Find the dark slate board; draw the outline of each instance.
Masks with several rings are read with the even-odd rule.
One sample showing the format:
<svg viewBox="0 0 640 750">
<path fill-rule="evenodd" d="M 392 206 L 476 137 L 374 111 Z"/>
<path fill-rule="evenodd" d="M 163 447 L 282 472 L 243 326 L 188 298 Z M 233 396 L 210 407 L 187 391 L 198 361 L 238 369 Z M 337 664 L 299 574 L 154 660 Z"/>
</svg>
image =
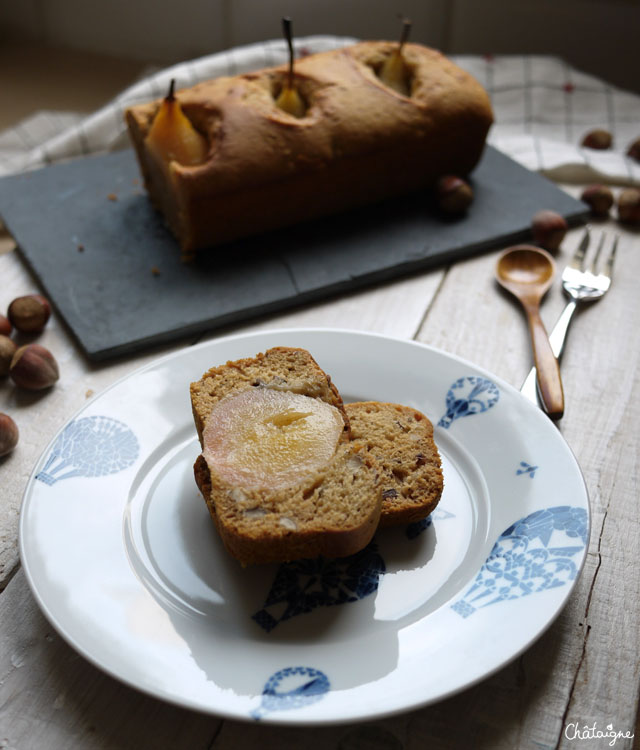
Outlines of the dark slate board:
<svg viewBox="0 0 640 750">
<path fill-rule="evenodd" d="M 180 261 L 178 247 L 141 189 L 137 165 L 132 150 L 82 159 L 0 179 L 0 213 L 29 267 L 91 360 L 101 360 L 231 323 L 391 278 L 529 238 L 530 217 L 541 208 L 555 209 L 574 224 L 586 216 L 585 205 L 569 196 L 545 178 L 529 171 L 489 146 L 472 179 L 476 198 L 466 217 L 450 221 L 438 215 L 425 192 L 223 246 L 190 266 Z"/>
</svg>

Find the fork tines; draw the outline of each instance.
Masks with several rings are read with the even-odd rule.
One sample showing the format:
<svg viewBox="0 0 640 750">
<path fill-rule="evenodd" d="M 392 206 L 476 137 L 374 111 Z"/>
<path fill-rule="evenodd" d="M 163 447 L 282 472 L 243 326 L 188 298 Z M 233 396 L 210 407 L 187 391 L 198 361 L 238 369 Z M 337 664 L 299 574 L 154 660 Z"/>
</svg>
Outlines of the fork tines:
<svg viewBox="0 0 640 750">
<path fill-rule="evenodd" d="M 584 235 L 569 264 L 570 267 L 584 272 L 586 271 L 594 275 L 602 275 L 611 278 L 615 257 L 617 251 L 619 236 L 617 233 L 613 235 L 613 239 L 610 251 L 600 271 L 598 269 L 600 262 L 607 235 L 604 231 L 601 232 L 595 253 L 589 266 L 587 269 L 587 253 L 591 239 L 591 227 L 587 224 Z"/>
</svg>

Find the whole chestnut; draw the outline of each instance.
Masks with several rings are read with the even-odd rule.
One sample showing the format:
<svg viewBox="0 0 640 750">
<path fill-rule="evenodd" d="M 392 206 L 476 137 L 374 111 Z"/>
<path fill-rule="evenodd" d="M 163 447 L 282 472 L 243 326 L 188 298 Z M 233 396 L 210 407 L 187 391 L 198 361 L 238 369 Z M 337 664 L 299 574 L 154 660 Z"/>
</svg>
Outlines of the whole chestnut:
<svg viewBox="0 0 640 750">
<path fill-rule="evenodd" d="M 37 333 L 42 331 L 50 317 L 51 311 L 50 305 L 47 299 L 41 295 L 37 294 L 31 294 L 16 298 L 10 304 L 8 310 L 8 317 L 13 326 L 18 330 L 25 333 Z"/>
<path fill-rule="evenodd" d="M 581 199 L 590 206 L 592 215 L 600 217 L 606 217 L 614 202 L 613 192 L 607 186 L 599 184 L 593 184 L 586 187 L 582 192 Z"/>
<path fill-rule="evenodd" d="M 30 390 L 41 390 L 52 386 L 59 378 L 59 370 L 57 362 L 49 350 L 39 344 L 28 344 L 17 349 L 11 361 L 9 374 L 17 386 Z"/>
<path fill-rule="evenodd" d="M 558 250 L 568 230 L 568 225 L 564 217 L 552 210 L 540 210 L 532 218 L 531 226 L 534 242 L 539 246 L 551 252 Z"/>
<path fill-rule="evenodd" d="M 11 334 L 13 327 L 11 323 L 8 318 L 1 314 L 0 315 L 0 335 L 8 336 Z"/>
<path fill-rule="evenodd" d="M 640 163 L 640 138 L 635 139 L 629 146 L 627 151 L 627 155 L 631 158 Z"/>
<path fill-rule="evenodd" d="M 599 150 L 605 150 L 611 148 L 613 142 L 613 138 L 610 132 L 604 129 L 594 129 L 584 134 L 581 144 L 584 147 Z"/>
<path fill-rule="evenodd" d="M 16 423 L 9 415 L 0 412 L 0 456 L 4 456 L 10 453 L 17 445 L 19 437 L 19 432 Z"/>
<path fill-rule="evenodd" d="M 436 185 L 436 198 L 439 208 L 444 212 L 450 214 L 461 214 L 466 211 L 473 201 L 474 195 L 471 186 L 463 179 L 454 175 L 445 175 L 440 178 Z"/>
<path fill-rule="evenodd" d="M 18 347 L 14 341 L 7 336 L 0 334 L 0 376 L 4 376 L 8 374 L 13 357 Z"/>
<path fill-rule="evenodd" d="M 617 205 L 618 216 L 620 221 L 631 224 L 640 224 L 640 190 L 635 188 L 626 188 L 620 192 L 618 196 Z"/>
</svg>

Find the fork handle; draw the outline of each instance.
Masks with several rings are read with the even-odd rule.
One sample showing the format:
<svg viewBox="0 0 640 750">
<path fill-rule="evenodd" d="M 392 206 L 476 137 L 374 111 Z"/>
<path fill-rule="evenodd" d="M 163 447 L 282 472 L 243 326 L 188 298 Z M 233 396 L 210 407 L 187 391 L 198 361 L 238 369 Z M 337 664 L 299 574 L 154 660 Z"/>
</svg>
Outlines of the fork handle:
<svg viewBox="0 0 640 750">
<path fill-rule="evenodd" d="M 564 349 L 568 329 L 574 313 L 577 308 L 577 302 L 572 299 L 567 304 L 562 312 L 549 336 L 549 341 L 552 351 L 556 358 L 560 358 Z M 534 365 L 528 374 L 520 390 L 523 395 L 536 405 L 540 405 L 540 400 L 537 387 L 537 371 Z"/>
<path fill-rule="evenodd" d="M 542 403 L 549 417 L 554 420 L 560 419 L 564 412 L 564 396 L 558 361 L 552 350 L 550 342 L 539 312 L 538 305 L 529 305 L 525 303 L 537 374 L 537 383 Z"/>
</svg>

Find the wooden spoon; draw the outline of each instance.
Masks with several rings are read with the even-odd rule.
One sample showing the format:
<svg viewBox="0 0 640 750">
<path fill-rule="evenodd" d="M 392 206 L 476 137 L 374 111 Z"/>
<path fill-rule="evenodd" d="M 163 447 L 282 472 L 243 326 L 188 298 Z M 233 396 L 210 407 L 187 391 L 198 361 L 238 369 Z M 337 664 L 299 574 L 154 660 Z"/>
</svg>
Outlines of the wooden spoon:
<svg viewBox="0 0 640 750">
<path fill-rule="evenodd" d="M 547 333 L 539 313 L 540 301 L 551 285 L 555 271 L 555 264 L 553 259 L 545 250 L 529 245 L 518 245 L 504 251 L 497 261 L 496 270 L 496 278 L 499 284 L 514 295 L 523 305 L 527 317 L 532 344 L 539 392 L 545 410 L 551 419 L 561 419 L 564 411 L 564 396 L 558 361 L 552 352 Z"/>
</svg>

